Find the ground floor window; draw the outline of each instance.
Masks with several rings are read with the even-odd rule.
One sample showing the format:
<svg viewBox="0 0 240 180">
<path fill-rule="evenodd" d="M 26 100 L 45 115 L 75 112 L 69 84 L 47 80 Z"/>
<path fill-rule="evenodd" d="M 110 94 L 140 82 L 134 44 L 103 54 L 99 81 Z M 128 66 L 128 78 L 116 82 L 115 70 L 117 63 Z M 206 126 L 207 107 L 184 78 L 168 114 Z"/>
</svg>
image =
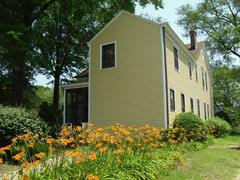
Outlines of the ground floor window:
<svg viewBox="0 0 240 180">
<path fill-rule="evenodd" d="M 87 122 L 88 120 L 88 88 L 86 87 L 82 88 L 80 88 L 68 89 L 64 90 L 66 91 L 65 96 L 65 123 L 71 123 L 75 125 L 80 125 L 84 122 Z"/>
<path fill-rule="evenodd" d="M 200 101 L 201 100 L 197 99 L 197 107 L 198 115 L 200 118 Z"/>
<path fill-rule="evenodd" d="M 194 105 L 193 98 L 190 98 L 190 104 L 191 112 L 194 112 Z"/>
<path fill-rule="evenodd" d="M 205 102 L 204 105 L 204 119 L 208 119 L 207 118 L 206 105 L 206 104 Z"/>
<path fill-rule="evenodd" d="M 181 106 L 182 112 L 185 112 L 185 95 L 183 94 L 181 94 Z"/>
<path fill-rule="evenodd" d="M 175 111 L 175 93 L 173 89 L 170 89 L 170 109 L 171 111 Z"/>
</svg>

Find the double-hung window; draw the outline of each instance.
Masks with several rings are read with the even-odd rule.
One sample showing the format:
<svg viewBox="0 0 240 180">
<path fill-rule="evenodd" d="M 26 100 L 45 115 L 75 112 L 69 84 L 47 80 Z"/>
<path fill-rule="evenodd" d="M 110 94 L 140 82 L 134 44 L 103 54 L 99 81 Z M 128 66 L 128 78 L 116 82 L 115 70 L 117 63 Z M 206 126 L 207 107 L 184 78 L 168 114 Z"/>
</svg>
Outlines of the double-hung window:
<svg viewBox="0 0 240 180">
<path fill-rule="evenodd" d="M 196 63 L 195 67 L 196 79 L 197 82 L 198 80 L 198 67 Z"/>
<path fill-rule="evenodd" d="M 173 89 L 170 89 L 170 109 L 171 111 L 175 111 L 175 93 Z"/>
<path fill-rule="evenodd" d="M 194 112 L 194 105 L 193 98 L 190 98 L 190 104 L 191 112 Z"/>
<path fill-rule="evenodd" d="M 114 67 L 116 67 L 116 43 L 111 43 L 107 44 L 101 45 L 101 69 L 109 68 Z"/>
<path fill-rule="evenodd" d="M 205 90 L 205 86 L 204 77 L 204 71 L 203 67 L 201 67 L 202 79 L 202 84 L 203 90 Z"/>
<path fill-rule="evenodd" d="M 183 94 L 181 94 L 181 106 L 182 112 L 185 112 L 185 95 Z"/>
<path fill-rule="evenodd" d="M 174 53 L 174 66 L 177 71 L 179 70 L 179 59 L 178 54 L 178 50 L 174 45 L 173 49 Z"/>
<path fill-rule="evenodd" d="M 204 103 L 204 118 L 206 121 L 207 117 L 206 104 L 207 103 Z"/>
<path fill-rule="evenodd" d="M 191 80 L 192 78 L 192 65 L 191 61 L 188 61 L 189 71 L 189 76 Z"/>
<path fill-rule="evenodd" d="M 207 83 L 208 79 L 207 76 L 207 72 L 205 70 L 205 81 L 206 91 L 208 91 L 208 81 Z"/>
<path fill-rule="evenodd" d="M 200 101 L 201 100 L 197 99 L 197 107 L 198 115 L 200 118 Z"/>
</svg>

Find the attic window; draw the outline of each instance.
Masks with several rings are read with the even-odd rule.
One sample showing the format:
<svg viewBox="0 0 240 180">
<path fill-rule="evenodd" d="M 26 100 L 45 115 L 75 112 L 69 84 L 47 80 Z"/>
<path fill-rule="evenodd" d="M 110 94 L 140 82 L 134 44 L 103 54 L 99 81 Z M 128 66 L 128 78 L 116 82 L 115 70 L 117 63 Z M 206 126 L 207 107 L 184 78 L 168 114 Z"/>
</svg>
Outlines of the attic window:
<svg viewBox="0 0 240 180">
<path fill-rule="evenodd" d="M 116 43 L 111 43 L 107 44 L 101 45 L 101 69 L 109 68 L 117 66 L 116 65 Z"/>
</svg>

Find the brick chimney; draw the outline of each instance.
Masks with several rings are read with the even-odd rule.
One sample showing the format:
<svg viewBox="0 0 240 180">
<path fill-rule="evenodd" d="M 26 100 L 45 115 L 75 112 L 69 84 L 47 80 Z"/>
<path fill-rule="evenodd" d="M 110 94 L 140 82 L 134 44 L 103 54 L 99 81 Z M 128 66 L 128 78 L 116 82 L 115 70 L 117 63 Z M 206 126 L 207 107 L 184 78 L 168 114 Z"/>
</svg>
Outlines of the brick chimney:
<svg viewBox="0 0 240 180">
<path fill-rule="evenodd" d="M 195 36 L 197 36 L 195 31 L 191 30 L 190 32 L 189 30 L 190 40 L 190 50 L 195 50 L 197 47 L 197 37 Z"/>
</svg>

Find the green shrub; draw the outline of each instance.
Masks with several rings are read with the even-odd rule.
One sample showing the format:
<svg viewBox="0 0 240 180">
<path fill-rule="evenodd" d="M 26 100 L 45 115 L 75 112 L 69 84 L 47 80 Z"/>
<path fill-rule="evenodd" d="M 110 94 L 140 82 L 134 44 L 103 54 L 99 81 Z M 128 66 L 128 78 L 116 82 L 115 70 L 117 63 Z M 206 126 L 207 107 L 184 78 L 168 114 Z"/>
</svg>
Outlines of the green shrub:
<svg viewBox="0 0 240 180">
<path fill-rule="evenodd" d="M 45 101 L 40 105 L 38 115 L 43 121 L 47 123 L 50 128 L 50 132 L 51 136 L 55 136 L 57 132 L 59 132 L 61 129 L 62 121 L 63 123 L 62 111 L 55 108 L 54 107 L 52 104 L 47 104 L 49 103 Z"/>
<path fill-rule="evenodd" d="M 205 141 L 207 140 L 208 132 L 207 126 L 205 124 L 203 120 L 202 120 L 196 115 L 190 112 L 185 112 L 177 115 L 174 122 L 173 127 L 184 128 L 187 132 L 187 136 L 186 136 L 189 141 L 193 140 L 196 141 Z"/>
<path fill-rule="evenodd" d="M 227 135 L 231 132 L 231 127 L 229 123 L 222 119 L 218 117 L 213 117 L 213 118 L 208 119 L 206 123 L 208 127 L 210 133 L 215 137 L 223 137 Z"/>
<path fill-rule="evenodd" d="M 24 108 L 17 107 L 1 106 L 0 104 L 0 146 L 6 145 L 10 143 L 11 139 L 17 135 L 24 134 L 22 133 L 30 132 L 37 133 L 41 135 L 47 134 L 49 132 L 49 128 L 47 124 L 40 120 L 36 114 L 35 113 L 26 111 Z"/>
</svg>

